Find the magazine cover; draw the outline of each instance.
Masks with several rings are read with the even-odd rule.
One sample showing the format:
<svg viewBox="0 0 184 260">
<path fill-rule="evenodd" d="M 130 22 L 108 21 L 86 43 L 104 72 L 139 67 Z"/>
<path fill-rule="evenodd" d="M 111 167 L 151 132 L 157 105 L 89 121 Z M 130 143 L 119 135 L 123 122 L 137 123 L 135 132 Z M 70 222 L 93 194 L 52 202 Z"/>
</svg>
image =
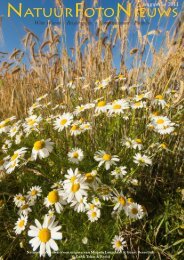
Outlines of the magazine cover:
<svg viewBox="0 0 184 260">
<path fill-rule="evenodd" d="M 0 259 L 57 259 L 65 260 L 84 259 L 111 259 L 116 260 L 129 259 L 152 260 L 164 259 L 179 260 L 184 258 L 184 210 L 182 209 L 184 198 L 182 148 L 183 150 L 182 127 L 184 87 L 183 71 L 184 61 L 183 39 L 184 31 L 183 0 L 24 0 L 0 0 Z"/>
</svg>

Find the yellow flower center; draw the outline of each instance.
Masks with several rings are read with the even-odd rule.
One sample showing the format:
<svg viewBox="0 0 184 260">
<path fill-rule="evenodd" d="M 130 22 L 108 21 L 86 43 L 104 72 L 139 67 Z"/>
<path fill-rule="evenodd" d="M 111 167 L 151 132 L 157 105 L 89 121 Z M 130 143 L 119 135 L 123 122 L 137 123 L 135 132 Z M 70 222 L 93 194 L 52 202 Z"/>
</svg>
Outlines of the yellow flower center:
<svg viewBox="0 0 184 260">
<path fill-rule="evenodd" d="M 157 95 L 155 98 L 159 100 L 163 100 L 163 96 L 161 95 Z"/>
<path fill-rule="evenodd" d="M 90 204 L 90 208 L 92 211 L 95 207 L 95 205 L 94 204 Z"/>
<path fill-rule="evenodd" d="M 122 196 L 121 195 L 118 199 L 119 203 L 124 206 L 126 205 L 126 201 L 124 197 Z"/>
<path fill-rule="evenodd" d="M 166 149 L 167 147 L 168 146 L 164 143 L 163 142 L 160 146 L 162 147 L 160 148 Z"/>
<path fill-rule="evenodd" d="M 112 157 L 111 156 L 110 154 L 104 154 L 103 156 L 103 160 L 108 161 L 110 161 Z"/>
<path fill-rule="evenodd" d="M 67 119 L 63 119 L 60 121 L 60 125 L 65 125 L 67 123 Z"/>
<path fill-rule="evenodd" d="M 134 106 L 139 107 L 141 104 L 141 102 L 138 102 L 134 103 Z"/>
<path fill-rule="evenodd" d="M 48 228 L 44 228 L 40 230 L 38 236 L 41 242 L 45 243 L 49 241 L 51 237 L 51 233 L 49 229 Z"/>
<path fill-rule="evenodd" d="M 94 175 L 93 177 L 91 173 L 86 173 L 85 175 L 87 183 L 88 182 L 92 182 L 94 179 Z"/>
<path fill-rule="evenodd" d="M 142 99 L 144 96 L 144 94 L 141 94 L 137 96 L 139 97 L 137 98 Z"/>
<path fill-rule="evenodd" d="M 120 79 L 124 79 L 124 77 L 121 73 L 120 75 L 118 75 L 119 80 Z"/>
<path fill-rule="evenodd" d="M 18 199 L 16 200 L 25 201 L 25 198 L 22 196 L 17 196 L 16 198 Z"/>
<path fill-rule="evenodd" d="M 135 139 L 136 142 L 140 144 L 142 143 L 142 140 L 140 139 Z"/>
<path fill-rule="evenodd" d="M 59 197 L 58 192 L 54 190 L 54 191 L 49 192 L 48 197 L 47 197 L 50 203 L 54 204 L 55 203 L 59 201 Z"/>
<path fill-rule="evenodd" d="M 17 159 L 18 155 L 18 153 L 16 153 L 11 157 L 11 161 L 13 161 Z"/>
<path fill-rule="evenodd" d="M 6 124 L 10 122 L 10 119 L 9 118 L 4 121 L 5 123 Z"/>
<path fill-rule="evenodd" d="M 123 245 L 122 244 L 121 241 L 116 241 L 116 247 L 119 248 Z"/>
<path fill-rule="evenodd" d="M 157 124 L 163 124 L 164 122 L 164 120 L 162 119 L 158 119 L 157 122 Z"/>
<path fill-rule="evenodd" d="M 126 200 L 130 203 L 133 203 L 135 201 L 131 198 L 129 198 Z"/>
<path fill-rule="evenodd" d="M 142 158 L 140 158 L 139 161 L 141 163 L 145 163 L 145 160 Z"/>
<path fill-rule="evenodd" d="M 78 152 L 74 152 L 73 154 L 73 158 L 76 158 L 76 160 L 79 156 Z"/>
<path fill-rule="evenodd" d="M 79 126 L 77 125 L 73 125 L 71 129 L 73 131 L 75 131 L 79 129 Z"/>
<path fill-rule="evenodd" d="M 37 192 L 36 190 L 32 190 L 31 192 L 31 196 L 34 196 L 38 193 Z"/>
<path fill-rule="evenodd" d="M 94 218 L 98 215 L 97 214 L 96 212 L 92 212 L 91 214 L 92 218 Z"/>
<path fill-rule="evenodd" d="M 100 83 L 98 86 L 99 90 L 101 88 L 103 88 L 103 84 Z"/>
<path fill-rule="evenodd" d="M 83 111 L 85 107 L 84 106 L 80 106 L 82 107 L 79 107 L 79 111 Z"/>
<path fill-rule="evenodd" d="M 22 206 L 21 209 L 22 210 L 24 210 L 28 208 L 29 206 L 30 205 L 26 204 Z"/>
<path fill-rule="evenodd" d="M 1 167 L 4 163 L 4 160 L 0 160 L 0 165 Z"/>
<path fill-rule="evenodd" d="M 132 214 L 136 215 L 138 212 L 137 208 L 132 208 L 131 213 L 132 211 Z"/>
<path fill-rule="evenodd" d="M 25 221 L 24 220 L 20 220 L 18 224 L 18 227 L 22 228 L 24 225 Z"/>
<path fill-rule="evenodd" d="M 77 192 L 80 188 L 80 184 L 78 183 L 76 183 L 72 185 L 71 190 L 73 193 Z"/>
<path fill-rule="evenodd" d="M 4 126 L 7 124 L 3 123 L 0 125 L 0 128 L 6 127 Z"/>
<path fill-rule="evenodd" d="M 113 109 L 121 109 L 121 105 L 119 104 L 115 104 L 114 106 L 113 104 Z"/>
<path fill-rule="evenodd" d="M 43 149 L 45 146 L 45 142 L 43 141 L 36 141 L 34 144 L 34 149 L 38 151 L 39 150 Z"/>
<path fill-rule="evenodd" d="M 105 101 L 100 101 L 99 103 L 98 101 L 97 107 L 103 107 L 107 104 L 106 103 Z"/>
<path fill-rule="evenodd" d="M 28 121 L 28 125 L 31 126 L 33 126 L 34 125 L 36 121 L 32 119 L 29 119 Z"/>
</svg>

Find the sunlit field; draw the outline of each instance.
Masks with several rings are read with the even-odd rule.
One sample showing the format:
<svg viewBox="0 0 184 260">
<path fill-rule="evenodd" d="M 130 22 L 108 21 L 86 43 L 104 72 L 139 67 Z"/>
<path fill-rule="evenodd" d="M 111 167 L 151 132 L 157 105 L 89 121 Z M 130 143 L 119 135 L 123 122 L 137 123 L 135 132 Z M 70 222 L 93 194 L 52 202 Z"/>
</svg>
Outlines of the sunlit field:
<svg viewBox="0 0 184 260">
<path fill-rule="evenodd" d="M 102 257 L 106 259 L 182 259 L 183 251 L 184 217 L 182 205 L 184 199 L 182 150 L 183 150 L 182 127 L 184 82 L 182 74 L 183 58 L 182 35 L 184 27 L 180 20 L 175 21 L 174 29 L 165 32 L 165 41 L 160 49 L 156 50 L 153 43 L 161 32 L 157 30 L 148 31 L 145 35 L 142 35 L 139 22 L 135 22 L 135 35 L 137 42 L 134 48 L 129 49 L 127 36 L 132 28 L 130 20 L 124 25 L 103 24 L 99 16 L 96 25 L 96 35 L 92 34 L 85 17 L 81 16 L 73 47 L 68 52 L 63 29 L 49 24 L 45 31 L 44 40 L 40 38 L 27 28 L 23 42 L 24 46 L 23 50 L 15 49 L 12 54 L 0 53 L 3 57 L 0 66 L 1 77 L 0 82 L 0 203 L 0 251 L 1 259 L 38 259 L 46 256 L 52 259 L 74 259 L 91 256 L 94 260 Z M 120 72 L 115 69 L 112 49 L 118 46 L 121 59 Z M 29 68 L 23 62 L 25 51 L 29 58 Z M 131 68 L 125 67 L 128 59 L 132 60 Z M 152 56 L 152 65 L 147 65 L 148 56 Z"/>
</svg>

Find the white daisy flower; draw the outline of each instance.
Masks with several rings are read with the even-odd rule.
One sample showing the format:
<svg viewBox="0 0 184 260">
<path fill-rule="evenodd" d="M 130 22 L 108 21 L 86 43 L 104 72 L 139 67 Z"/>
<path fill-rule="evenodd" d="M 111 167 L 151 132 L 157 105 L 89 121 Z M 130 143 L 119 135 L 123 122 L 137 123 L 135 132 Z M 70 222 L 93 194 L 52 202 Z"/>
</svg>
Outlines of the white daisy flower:
<svg viewBox="0 0 184 260">
<path fill-rule="evenodd" d="M 134 149 L 142 150 L 143 146 L 142 144 L 142 140 L 137 138 L 138 139 L 133 140 L 133 144 L 132 145 Z"/>
<path fill-rule="evenodd" d="M 98 197 L 94 197 L 92 200 L 92 205 L 93 203 L 96 207 L 101 208 L 101 203 Z"/>
<path fill-rule="evenodd" d="M 0 122 L 0 134 L 3 133 L 5 133 L 9 131 L 10 129 L 10 125 L 12 121 L 16 119 L 16 117 L 14 116 L 9 118 L 8 118 Z"/>
<path fill-rule="evenodd" d="M 37 197 L 41 196 L 42 190 L 40 186 L 33 186 L 27 194 L 28 194 L 28 198 L 31 199 L 35 199 L 33 200 L 37 199 Z"/>
<path fill-rule="evenodd" d="M 106 185 L 104 185 L 100 187 L 97 189 L 97 191 L 100 196 L 104 201 L 108 201 L 112 199 L 112 191 L 110 187 Z"/>
<path fill-rule="evenodd" d="M 137 164 L 141 166 L 145 166 L 152 165 L 152 161 L 149 157 L 145 155 L 140 155 L 142 154 L 138 153 L 134 156 L 134 162 Z"/>
<path fill-rule="evenodd" d="M 42 105 L 38 102 L 36 102 L 29 108 L 28 113 L 30 115 L 32 115 L 35 109 L 42 107 Z"/>
<path fill-rule="evenodd" d="M 2 151 L 5 153 L 8 152 L 9 148 L 11 148 L 12 144 L 13 143 L 9 140 L 6 140 L 2 147 Z"/>
<path fill-rule="evenodd" d="M 5 165 L 5 169 L 7 174 L 11 174 L 19 165 L 19 162 L 17 161 L 12 162 L 10 163 L 12 164 L 8 163 Z M 8 164 L 8 168 L 7 166 Z"/>
<path fill-rule="evenodd" d="M 74 171 L 70 168 L 71 169 L 67 170 L 67 174 L 64 176 L 66 179 L 66 181 L 65 179 L 63 183 L 64 185 L 68 184 L 72 184 L 77 180 L 78 180 L 82 177 L 81 173 L 80 175 L 77 167 Z"/>
<path fill-rule="evenodd" d="M 127 245 L 127 244 L 123 237 L 121 236 L 117 236 L 117 235 L 113 238 L 112 242 L 113 248 L 114 248 L 116 252 L 121 253 Z"/>
<path fill-rule="evenodd" d="M 20 128 L 20 125 L 18 124 L 16 124 L 12 126 L 9 131 L 8 135 L 12 138 L 17 134 Z"/>
<path fill-rule="evenodd" d="M 77 164 L 81 161 L 83 160 L 84 156 L 84 155 L 83 151 L 79 148 L 74 148 L 68 153 L 69 161 L 71 161 L 73 163 Z"/>
<path fill-rule="evenodd" d="M 105 89 L 109 84 L 111 80 L 111 77 L 109 77 L 107 78 L 102 80 L 101 82 L 97 81 L 95 83 L 96 87 L 93 89 L 96 91 L 101 89 Z"/>
<path fill-rule="evenodd" d="M 15 168 L 19 165 L 20 159 L 23 159 L 24 156 L 27 151 L 27 148 L 23 147 L 15 151 L 14 152 L 14 153 L 10 158 L 8 162 L 6 163 L 5 168 L 7 173 L 9 173 L 13 172 Z"/>
<path fill-rule="evenodd" d="M 61 213 L 62 209 L 63 211 L 63 206 L 61 205 L 66 205 L 66 201 L 64 201 L 63 196 L 63 192 L 58 190 L 53 190 L 51 191 L 50 191 L 45 199 L 44 204 L 47 208 L 48 207 L 54 206 L 57 213 Z"/>
<path fill-rule="evenodd" d="M 171 125 L 171 121 L 165 116 L 152 116 L 152 122 L 151 122 L 156 129 L 162 128 L 161 129 L 166 126 L 170 126 Z"/>
<path fill-rule="evenodd" d="M 28 220 L 27 216 L 21 215 L 19 219 L 18 217 L 17 223 L 16 221 L 15 226 L 14 228 L 15 232 L 17 235 L 22 233 L 22 231 L 24 231 L 27 224 L 27 218 Z"/>
<path fill-rule="evenodd" d="M 33 115 L 29 116 L 31 117 L 25 118 L 26 123 L 25 121 L 24 125 L 23 123 L 24 131 L 28 134 L 32 133 L 31 132 L 31 131 L 35 130 L 33 131 L 38 131 L 38 127 L 40 122 L 42 121 L 42 117 L 41 116 Z"/>
<path fill-rule="evenodd" d="M 142 101 L 137 101 L 139 102 L 132 103 L 131 106 L 132 109 L 138 109 L 146 107 L 146 102 Z"/>
<path fill-rule="evenodd" d="M 85 212 L 86 211 L 87 199 L 86 197 L 82 197 L 80 201 L 77 201 L 75 200 L 71 202 L 71 207 L 74 207 L 74 210 L 79 213 L 81 212 Z"/>
<path fill-rule="evenodd" d="M 82 132 L 81 125 L 80 127 L 80 123 L 81 122 L 77 121 L 76 122 L 72 124 L 72 126 L 70 130 L 71 135 L 74 136 L 80 135 Z"/>
<path fill-rule="evenodd" d="M 73 115 L 70 113 L 64 113 L 64 114 L 56 119 L 54 123 L 54 129 L 58 130 L 58 132 L 60 132 L 65 128 L 66 128 L 71 125 L 71 124 L 73 120 Z"/>
<path fill-rule="evenodd" d="M 81 106 L 77 106 L 75 109 L 74 114 L 77 115 L 78 115 L 82 112 L 86 110 L 86 106 L 84 105 L 79 105 Z"/>
<path fill-rule="evenodd" d="M 147 92 L 145 93 L 139 94 L 135 96 L 134 100 L 137 102 L 142 100 L 143 99 L 147 99 L 151 98 L 151 92 Z"/>
<path fill-rule="evenodd" d="M 53 251 L 58 251 L 58 247 L 55 241 L 53 240 L 61 240 L 62 238 L 62 234 L 61 232 L 57 232 L 61 229 L 61 226 L 57 226 L 59 222 L 55 221 L 55 217 L 50 217 L 46 215 L 44 218 L 43 226 L 38 220 L 35 220 L 35 222 L 36 226 L 30 226 L 30 230 L 28 232 L 28 236 L 33 237 L 29 242 L 33 248 L 33 251 L 35 251 L 40 247 L 39 253 L 41 258 L 41 256 L 45 257 L 46 253 L 47 253 L 50 258 L 51 256 L 51 249 L 55 250 Z"/>
<path fill-rule="evenodd" d="M 96 106 L 95 111 L 95 113 L 99 114 L 99 113 L 103 112 L 103 113 L 107 111 L 108 107 L 108 106 L 105 101 L 101 100 L 103 101 L 99 101 Z"/>
<path fill-rule="evenodd" d="M 23 134 L 23 133 L 21 130 L 17 135 L 16 133 L 15 140 L 15 144 L 20 144 L 22 140 Z"/>
<path fill-rule="evenodd" d="M 139 185 L 139 183 L 137 179 L 131 179 L 130 182 L 132 185 L 137 186 Z"/>
<path fill-rule="evenodd" d="M 67 199 L 68 203 L 75 200 L 80 201 L 83 197 L 87 197 L 87 191 L 89 187 L 88 186 L 86 182 L 85 183 L 85 178 L 81 177 L 71 182 L 66 183 L 64 180 L 64 198 Z"/>
<path fill-rule="evenodd" d="M 88 218 L 91 222 L 95 222 L 96 221 L 100 218 L 101 214 L 101 213 L 100 209 L 99 209 L 95 207 L 94 208 L 90 210 L 87 212 Z"/>
<path fill-rule="evenodd" d="M 20 160 L 21 159 L 22 159 L 27 151 L 27 148 L 25 147 L 23 147 L 19 149 L 13 152 L 15 153 L 10 157 L 10 164 L 16 161 L 19 162 Z M 7 166 L 8 168 L 8 165 Z"/>
<path fill-rule="evenodd" d="M 91 130 L 92 128 L 92 127 L 89 122 L 85 122 L 87 123 L 82 123 L 80 126 L 81 130 L 84 132 L 88 130 Z"/>
<path fill-rule="evenodd" d="M 112 114 L 119 114 L 124 113 L 124 110 L 129 108 L 129 103 L 126 101 L 122 99 L 118 99 L 120 100 L 115 100 L 112 104 L 112 106 L 111 104 L 109 108 L 109 112 L 110 116 Z"/>
<path fill-rule="evenodd" d="M 143 218 L 144 214 L 144 211 L 142 206 L 138 204 L 133 202 L 134 203 L 130 203 L 126 209 L 126 213 L 128 217 L 129 216 L 130 218 L 139 219 Z"/>
<path fill-rule="evenodd" d="M 14 200 L 15 205 L 18 207 L 20 207 L 24 205 L 27 199 L 26 198 L 26 197 L 19 193 L 20 194 L 15 195 L 13 200 Z"/>
<path fill-rule="evenodd" d="M 89 185 L 90 186 L 95 189 L 97 188 L 99 183 L 101 183 L 100 177 L 99 179 L 97 176 L 97 172 L 96 170 L 92 170 L 92 171 L 85 174 L 84 176 L 86 181 Z"/>
<path fill-rule="evenodd" d="M 30 207 L 31 205 L 30 206 L 31 200 L 30 202 L 26 201 L 25 204 L 22 205 L 19 209 L 18 214 L 21 215 L 27 216 L 31 211 L 32 211 Z"/>
<path fill-rule="evenodd" d="M 159 134 L 163 135 L 172 133 L 175 129 L 173 126 L 163 126 L 163 128 L 158 128 L 157 131 Z"/>
<path fill-rule="evenodd" d="M 162 110 L 166 105 L 167 104 L 162 95 L 157 95 L 154 100 L 153 103 L 162 107 Z"/>
<path fill-rule="evenodd" d="M 94 158 L 98 163 L 99 161 L 98 167 L 100 167 L 104 164 L 106 170 L 109 170 L 112 165 L 116 165 L 116 162 L 120 161 L 120 160 L 117 155 L 112 155 L 102 150 L 98 151 L 97 151 L 94 156 Z"/>
<path fill-rule="evenodd" d="M 35 142 L 33 147 L 32 152 L 31 158 L 34 160 L 35 160 L 39 157 L 40 159 L 45 158 L 47 158 L 52 151 L 53 149 L 53 145 L 54 143 L 49 140 L 51 140 L 50 138 L 46 140 L 42 140 L 44 139 Z"/>
<path fill-rule="evenodd" d="M 95 107 L 95 103 L 89 103 L 85 104 L 85 109 L 90 109 Z"/>
<path fill-rule="evenodd" d="M 115 170 L 112 171 L 111 174 L 113 176 L 117 179 L 119 178 L 123 178 L 127 173 L 126 167 L 124 166 L 119 166 L 121 167 L 116 167 Z"/>
<path fill-rule="evenodd" d="M 126 80 L 126 77 L 122 74 L 120 74 L 116 76 L 115 81 L 115 82 L 122 81 Z"/>
<path fill-rule="evenodd" d="M 124 197 L 123 193 L 119 193 L 121 194 L 117 194 L 117 196 L 113 198 L 113 200 L 115 204 L 114 208 L 113 209 L 114 211 L 119 210 L 125 209 L 127 205 L 127 200 L 125 196 Z"/>
<path fill-rule="evenodd" d="M 134 140 L 130 138 L 126 138 L 122 140 L 122 145 L 127 147 L 128 148 L 133 148 L 134 142 Z"/>
</svg>

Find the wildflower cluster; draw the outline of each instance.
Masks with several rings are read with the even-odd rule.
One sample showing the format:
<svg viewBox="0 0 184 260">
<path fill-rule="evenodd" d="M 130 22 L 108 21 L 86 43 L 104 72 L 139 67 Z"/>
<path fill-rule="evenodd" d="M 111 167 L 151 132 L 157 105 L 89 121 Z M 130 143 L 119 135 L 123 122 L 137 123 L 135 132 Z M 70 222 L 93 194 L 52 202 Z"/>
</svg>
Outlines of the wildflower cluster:
<svg viewBox="0 0 184 260">
<path fill-rule="evenodd" d="M 16 175 L 19 180 L 24 179 L 24 176 L 34 174 L 34 187 L 27 180 L 26 187 L 30 186 L 27 193 L 19 193 L 14 196 L 14 203 L 17 208 L 18 218 L 13 229 L 16 234 L 31 237 L 30 243 L 34 252 L 39 248 L 40 256 L 51 255 L 51 249 L 57 251 L 63 245 L 58 241 L 59 246 L 54 240 L 63 240 L 63 236 L 60 231 L 64 216 L 73 212 L 83 217 L 81 225 L 86 222 L 90 225 L 94 225 L 103 219 L 104 214 L 109 214 L 109 218 L 117 222 L 122 219 L 129 223 L 139 220 L 147 215 L 147 211 L 140 198 L 136 196 L 135 188 L 138 184 L 142 171 L 150 173 L 159 154 L 168 150 L 166 142 L 169 135 L 174 135 L 178 125 L 170 116 L 172 111 L 161 94 L 155 96 L 151 91 L 146 92 L 143 87 L 128 87 L 123 83 L 126 79 L 123 75 L 111 76 L 94 83 L 94 97 L 86 102 L 80 103 L 85 97 L 81 97 L 77 102 L 75 97 L 69 107 L 65 103 L 53 106 L 51 102 L 44 102 L 46 95 L 37 99 L 28 112 L 28 116 L 24 119 L 16 121 L 15 117 L 8 118 L 0 122 L 1 145 L 0 164 L 0 170 L 12 177 Z M 110 243 L 116 252 L 122 252 L 128 243 L 121 233 L 123 225 L 119 224 Z M 77 87 L 72 80 L 62 90 L 64 94 L 76 91 Z M 117 92 L 113 92 L 112 85 L 118 86 Z M 112 95 L 107 98 L 106 91 L 111 91 Z M 38 221 L 38 217 L 42 218 L 43 224 Z M 67 228 L 64 227 L 66 235 L 67 240 Z M 111 211 L 106 211 L 107 206 Z M 87 244 L 88 239 L 83 239 Z M 25 191 L 25 187 L 20 192 Z M 31 225 L 35 221 L 35 226 Z"/>
</svg>

